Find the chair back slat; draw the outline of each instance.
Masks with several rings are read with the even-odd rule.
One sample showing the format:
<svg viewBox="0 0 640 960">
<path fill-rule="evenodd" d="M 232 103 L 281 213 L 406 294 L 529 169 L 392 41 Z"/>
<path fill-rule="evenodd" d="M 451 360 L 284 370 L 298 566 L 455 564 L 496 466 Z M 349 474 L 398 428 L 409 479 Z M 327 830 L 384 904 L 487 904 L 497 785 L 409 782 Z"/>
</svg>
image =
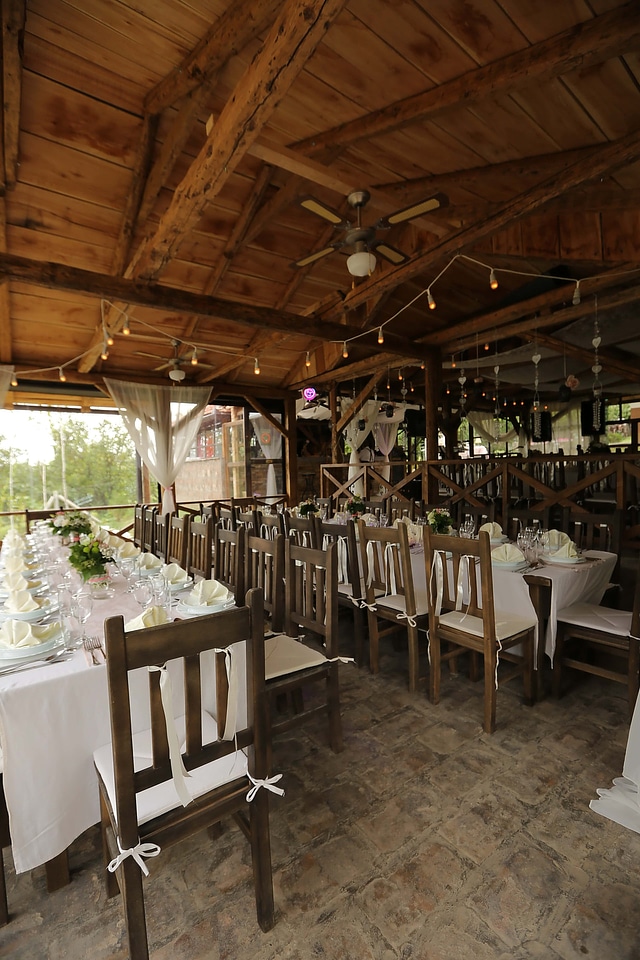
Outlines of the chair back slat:
<svg viewBox="0 0 640 960">
<path fill-rule="evenodd" d="M 331 544 L 326 551 L 299 546 L 289 539 L 285 543 L 285 631 L 290 636 L 297 636 L 306 630 L 323 638 L 327 657 L 337 656 L 337 544 Z"/>
<path fill-rule="evenodd" d="M 213 521 L 211 517 L 200 519 L 192 519 L 189 527 L 188 544 L 188 555 L 187 570 L 190 576 L 197 578 L 210 579 L 212 574 L 213 558 Z"/>
<path fill-rule="evenodd" d="M 178 563 L 183 569 L 187 569 L 189 538 L 189 531 L 191 520 L 191 516 L 187 514 L 180 516 L 174 514 L 171 516 L 167 526 L 167 539 L 165 559 L 167 563 Z"/>
<path fill-rule="evenodd" d="M 214 579 L 226 586 L 229 590 L 233 592 L 237 603 L 241 603 L 245 593 L 244 584 L 245 542 L 246 532 L 243 526 L 233 530 L 224 527 L 223 521 L 219 521 L 214 527 L 213 560 Z"/>
<path fill-rule="evenodd" d="M 159 508 L 151 506 L 145 506 L 143 513 L 143 517 L 142 540 L 141 547 L 144 552 L 156 553 L 156 516 Z"/>
<path fill-rule="evenodd" d="M 317 540 L 317 531 L 314 516 L 300 517 L 292 515 L 289 511 L 285 511 L 284 516 L 285 536 L 299 546 L 311 547 L 313 549 L 318 549 L 320 545 Z"/>
<path fill-rule="evenodd" d="M 265 614 L 269 617 L 272 632 L 279 632 L 283 631 L 285 598 L 284 587 L 284 537 L 281 533 L 273 539 L 251 536 L 247 536 L 245 548 L 245 588 L 259 587 L 263 594 Z"/>
</svg>

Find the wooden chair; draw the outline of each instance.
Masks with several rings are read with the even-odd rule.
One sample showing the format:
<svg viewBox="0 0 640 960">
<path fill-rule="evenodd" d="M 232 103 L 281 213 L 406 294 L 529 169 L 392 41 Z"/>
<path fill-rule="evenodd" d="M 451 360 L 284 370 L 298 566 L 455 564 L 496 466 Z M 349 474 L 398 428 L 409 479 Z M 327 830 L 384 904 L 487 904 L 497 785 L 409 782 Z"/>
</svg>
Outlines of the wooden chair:
<svg viewBox="0 0 640 960">
<path fill-rule="evenodd" d="M 384 507 L 386 511 L 389 526 L 392 526 L 395 521 L 404 517 L 414 520 L 415 508 L 413 501 L 395 497 L 388 497 L 384 503 Z"/>
<path fill-rule="evenodd" d="M 622 517 L 622 511 L 618 510 L 611 513 L 586 513 L 564 509 L 562 520 L 562 530 L 566 532 L 581 550 L 591 549 L 615 553 L 619 556 L 621 547 L 623 526 Z"/>
<path fill-rule="evenodd" d="M 143 537 L 143 523 L 145 504 L 136 504 L 134 509 L 133 543 L 142 549 Z"/>
<path fill-rule="evenodd" d="M 313 516 L 303 517 L 297 517 L 286 511 L 284 515 L 285 536 L 297 545 L 318 549 L 319 547 L 315 522 Z"/>
<path fill-rule="evenodd" d="M 487 502 L 477 506 L 470 504 L 465 501 L 459 501 L 449 510 L 456 526 L 459 527 L 467 520 L 473 520 L 476 532 L 484 523 L 494 521 L 495 515 L 495 504 L 492 502 Z"/>
<path fill-rule="evenodd" d="M 202 519 L 206 519 L 211 518 L 214 524 L 218 521 L 219 504 L 215 501 L 209 504 L 200 503 L 200 515 Z"/>
<path fill-rule="evenodd" d="M 232 505 L 218 504 L 217 509 L 217 522 L 222 523 L 223 526 L 228 529 L 235 530 L 237 524 L 236 511 Z"/>
<path fill-rule="evenodd" d="M 640 636 L 640 564 L 637 572 L 632 611 L 625 611 L 588 603 L 576 603 L 557 612 L 557 632 L 552 674 L 552 689 L 555 697 L 560 697 L 562 693 L 565 668 L 613 680 L 627 685 L 629 712 L 632 716 L 638 693 L 640 660 L 639 650 Z"/>
<path fill-rule="evenodd" d="M 272 539 L 279 535 L 284 535 L 285 531 L 283 513 L 264 513 L 258 510 L 258 531 L 257 535 L 268 539 Z"/>
<path fill-rule="evenodd" d="M 324 512 L 324 519 L 329 519 L 333 516 L 335 505 L 333 498 L 331 497 L 322 498 L 318 497 L 315 502 L 316 502 L 319 508 L 321 518 Z"/>
<path fill-rule="evenodd" d="M 245 593 L 244 580 L 244 561 L 246 532 L 243 527 L 233 530 L 224 527 L 221 520 L 214 526 L 213 541 L 213 573 L 214 579 L 223 584 L 234 593 L 236 604 L 242 604 Z"/>
<path fill-rule="evenodd" d="M 425 591 L 415 591 L 408 539 L 407 524 L 399 523 L 397 527 L 369 527 L 361 519 L 357 523 L 362 574 L 365 592 L 369 636 L 370 670 L 374 674 L 379 672 L 379 647 L 381 638 L 403 631 L 407 637 L 408 654 L 409 692 L 417 692 L 419 678 L 419 629 L 426 629 L 427 606 Z"/>
<path fill-rule="evenodd" d="M 31 525 L 38 520 L 47 520 L 53 518 L 57 512 L 56 510 L 34 510 L 26 509 L 25 514 L 26 532 L 27 534 L 31 532 Z"/>
<path fill-rule="evenodd" d="M 255 536 L 259 536 L 259 531 L 258 512 L 256 508 L 248 508 L 236 507 L 236 526 L 240 525 L 244 526 L 248 535 Z"/>
<path fill-rule="evenodd" d="M 338 605 L 351 613 L 353 618 L 353 631 L 356 663 L 360 666 L 364 663 L 365 619 L 363 607 L 364 591 L 354 519 L 349 519 L 344 526 L 316 518 L 317 536 L 321 549 L 326 549 L 330 543 L 336 543 L 338 550 Z"/>
<path fill-rule="evenodd" d="M 285 553 L 284 549 L 285 537 L 280 534 L 273 538 L 266 538 L 247 535 L 245 543 L 245 556 L 244 585 L 245 589 L 260 588 L 263 596 L 264 610 L 272 632 L 281 633 L 284 628 L 285 596 L 284 575 Z"/>
<path fill-rule="evenodd" d="M 338 655 L 337 548 L 334 543 L 325 551 L 299 546 L 285 537 L 285 632 L 265 639 L 265 671 L 271 706 L 270 714 L 271 730 L 275 734 L 289 730 L 316 716 L 326 714 L 329 728 L 329 744 L 336 753 L 343 749 L 339 688 Z M 324 684 L 324 702 L 305 706 L 303 689 L 311 682 Z M 285 717 L 277 711 L 276 702 L 281 705 L 284 694 L 292 695 L 296 710 Z"/>
<path fill-rule="evenodd" d="M 205 519 L 191 519 L 188 536 L 187 569 L 189 576 L 195 578 L 211 579 L 213 564 L 213 520 L 209 517 Z"/>
<path fill-rule="evenodd" d="M 550 508 L 543 508 L 539 510 L 534 508 L 512 508 L 510 507 L 503 522 L 503 531 L 511 540 L 516 541 L 519 533 L 528 527 L 538 526 L 542 529 L 549 529 L 550 523 Z"/>
<path fill-rule="evenodd" d="M 107 896 L 122 892 L 130 960 L 147 960 L 149 954 L 145 914 L 142 871 L 132 856 L 118 852 L 144 849 L 145 844 L 158 845 L 161 850 L 196 833 L 204 844 L 203 828 L 215 826 L 223 817 L 232 815 L 251 844 L 256 910 L 260 927 L 267 932 L 274 924 L 268 789 L 259 788 L 250 804 L 246 797 L 253 784 L 268 778 L 269 734 L 265 688 L 262 599 L 258 590 L 249 593 L 246 607 L 126 633 L 122 616 L 110 618 L 105 621 L 107 673 L 111 721 L 111 742 L 93 753 L 99 784 L 104 857 L 111 872 L 107 872 Z M 246 642 L 247 724 L 231 739 L 205 708 L 208 701 L 206 658 L 212 650 L 223 650 L 242 641 Z M 147 667 L 152 727 L 146 732 L 132 734 L 129 678 L 132 671 Z M 168 661 L 176 661 L 184 680 L 181 701 L 182 716 L 165 718 L 160 685 Z M 173 726 L 181 756 L 174 756 L 167 730 Z M 189 776 L 185 777 L 178 766 L 180 759 Z M 185 793 L 183 806 L 178 790 Z"/>
<path fill-rule="evenodd" d="M 142 551 L 156 554 L 157 544 L 156 518 L 158 514 L 158 508 L 148 505 L 144 507 L 143 514 L 142 539 L 141 547 Z"/>
<path fill-rule="evenodd" d="M 492 734 L 495 729 L 499 661 L 507 661 L 515 666 L 499 679 L 504 682 L 517 675 L 523 676 L 524 703 L 531 705 L 534 700 L 533 674 L 535 630 L 537 623 L 536 617 L 504 617 L 494 608 L 490 537 L 486 532 L 481 532 L 477 540 L 434 535 L 427 526 L 424 531 L 426 575 L 429 596 L 430 701 L 436 705 L 440 700 L 441 661 L 457 658 L 465 649 L 471 651 L 471 678 L 476 679 L 478 655 L 484 657 L 484 731 Z M 445 654 L 441 649 L 444 643 L 450 647 Z M 521 652 L 513 651 L 515 646 L 521 646 Z"/>
<path fill-rule="evenodd" d="M 183 568 L 187 570 L 188 560 L 189 536 L 189 531 L 191 520 L 191 516 L 187 514 L 180 516 L 173 514 L 169 519 L 166 530 L 166 539 L 167 537 L 165 557 L 166 563 L 176 563 Z"/>
</svg>

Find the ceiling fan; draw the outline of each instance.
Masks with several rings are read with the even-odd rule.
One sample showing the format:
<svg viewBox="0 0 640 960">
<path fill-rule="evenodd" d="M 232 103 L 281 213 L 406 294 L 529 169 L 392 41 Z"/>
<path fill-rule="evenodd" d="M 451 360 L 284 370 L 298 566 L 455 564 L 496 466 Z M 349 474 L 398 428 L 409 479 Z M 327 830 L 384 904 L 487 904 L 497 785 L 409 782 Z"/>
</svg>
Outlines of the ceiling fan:
<svg viewBox="0 0 640 960">
<path fill-rule="evenodd" d="M 182 366 L 189 365 L 194 365 L 194 357 L 198 366 L 202 366 L 210 369 L 214 369 L 208 364 L 202 364 L 198 357 L 198 352 L 196 348 L 192 347 L 191 357 L 180 354 L 180 347 L 188 345 L 179 340 L 175 339 L 171 341 L 174 349 L 174 356 L 168 359 L 160 355 L 138 351 L 135 355 L 163 361 L 161 364 L 154 368 L 154 371 L 160 371 L 167 370 L 169 378 L 175 383 L 179 383 L 185 379 L 186 373 Z"/>
<path fill-rule="evenodd" d="M 448 198 L 442 194 L 437 194 L 419 201 L 378 220 L 374 225 L 363 226 L 361 216 L 363 210 L 370 198 L 370 192 L 364 189 L 351 192 L 347 198 L 348 203 L 356 212 L 356 223 L 342 217 L 339 213 L 313 196 L 303 197 L 300 201 L 301 206 L 331 223 L 337 228 L 345 231 L 344 239 L 337 241 L 294 262 L 293 266 L 305 267 L 340 249 L 352 247 L 353 251 L 347 259 L 347 268 L 353 277 L 366 277 L 372 273 L 376 265 L 376 258 L 372 252 L 374 250 L 394 265 L 398 265 L 408 260 L 408 256 L 401 251 L 377 237 L 377 230 L 386 230 L 397 224 L 409 221 L 448 204 Z"/>
</svg>

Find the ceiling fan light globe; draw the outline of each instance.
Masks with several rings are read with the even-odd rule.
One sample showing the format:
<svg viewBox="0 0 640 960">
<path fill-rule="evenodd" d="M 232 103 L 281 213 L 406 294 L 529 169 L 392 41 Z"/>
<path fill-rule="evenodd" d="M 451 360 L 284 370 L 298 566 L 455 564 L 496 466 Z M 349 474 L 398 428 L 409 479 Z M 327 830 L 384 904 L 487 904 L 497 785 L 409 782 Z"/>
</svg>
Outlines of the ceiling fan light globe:
<svg viewBox="0 0 640 960">
<path fill-rule="evenodd" d="M 182 369 L 178 368 L 173 369 L 169 370 L 168 375 L 171 380 L 177 382 L 181 382 L 185 377 L 185 373 Z"/>
<path fill-rule="evenodd" d="M 359 251 L 350 255 L 347 259 L 347 267 L 350 274 L 356 277 L 366 277 L 374 272 L 376 265 L 376 257 L 371 253 L 367 251 Z"/>
</svg>

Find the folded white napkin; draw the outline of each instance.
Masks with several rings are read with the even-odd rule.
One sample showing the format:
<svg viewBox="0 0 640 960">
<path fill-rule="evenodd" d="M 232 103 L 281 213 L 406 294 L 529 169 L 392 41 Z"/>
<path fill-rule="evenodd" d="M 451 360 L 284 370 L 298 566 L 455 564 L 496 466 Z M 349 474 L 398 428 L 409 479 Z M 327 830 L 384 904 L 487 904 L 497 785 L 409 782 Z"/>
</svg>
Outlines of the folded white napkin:
<svg viewBox="0 0 640 960">
<path fill-rule="evenodd" d="M 232 598 L 233 594 L 222 584 L 215 580 L 202 580 L 197 583 L 184 602 L 194 606 L 208 606 L 217 605 L 225 602 Z"/>
<path fill-rule="evenodd" d="M 105 546 L 114 550 L 117 551 L 127 542 L 122 538 L 116 535 L 112 534 L 108 534 L 104 539 Z"/>
<path fill-rule="evenodd" d="M 378 518 L 372 513 L 364 513 L 361 518 L 365 523 L 367 525 L 378 525 Z"/>
<path fill-rule="evenodd" d="M 24 576 L 23 572 L 14 572 L 12 573 L 7 573 L 4 578 L 4 584 L 9 592 L 14 592 L 20 590 L 25 590 L 38 584 L 38 582 L 29 580 Z"/>
<path fill-rule="evenodd" d="M 524 555 L 520 549 L 515 545 L 510 543 L 506 543 L 491 550 L 492 561 L 496 563 L 515 563 L 524 561 Z"/>
<path fill-rule="evenodd" d="M 29 566 L 23 556 L 21 555 L 13 555 L 7 556 L 4 560 L 4 568 L 6 573 L 10 573 L 21 572 L 29 569 Z"/>
<path fill-rule="evenodd" d="M 42 625 L 33 625 L 24 621 L 11 619 L 4 622 L 0 628 L 0 647 L 28 647 L 38 645 L 54 638 L 60 629 L 57 623 Z"/>
<path fill-rule="evenodd" d="M 140 569 L 148 571 L 153 570 L 159 570 L 163 565 L 162 559 L 151 553 L 144 552 L 140 554 L 139 561 Z"/>
<path fill-rule="evenodd" d="M 552 552 L 556 551 L 566 544 L 571 542 L 569 535 L 562 531 L 555 529 L 549 529 L 548 533 L 549 535 L 549 551 Z"/>
<path fill-rule="evenodd" d="M 5 602 L 4 606 L 7 611 L 17 613 L 17 612 L 24 613 L 39 609 L 41 605 L 26 589 L 10 592 Z"/>
<path fill-rule="evenodd" d="M 182 568 L 178 563 L 171 563 L 169 564 L 165 564 L 162 568 L 162 575 L 167 582 L 171 584 L 177 584 L 185 582 L 188 580 L 188 576 L 187 571 Z"/>
<path fill-rule="evenodd" d="M 573 559 L 578 557 L 579 555 L 576 545 L 573 541 L 569 540 L 556 550 L 549 554 L 550 559 Z"/>
<path fill-rule="evenodd" d="M 123 541 L 118 548 L 118 557 L 123 558 L 134 558 L 138 557 L 141 551 L 132 541 Z"/>
<path fill-rule="evenodd" d="M 163 624 L 168 622 L 168 615 L 164 607 L 158 606 L 151 606 L 146 609 L 137 617 L 125 624 L 125 631 L 132 631 L 146 628 Z"/>
<path fill-rule="evenodd" d="M 490 539 L 495 540 L 500 539 L 503 535 L 503 530 L 500 524 L 496 522 L 486 522 L 480 526 L 479 531 L 484 531 L 489 533 Z"/>
<path fill-rule="evenodd" d="M 6 534 L 2 544 L 11 546 L 24 545 L 25 542 L 23 537 L 14 529 L 10 529 Z"/>
</svg>

